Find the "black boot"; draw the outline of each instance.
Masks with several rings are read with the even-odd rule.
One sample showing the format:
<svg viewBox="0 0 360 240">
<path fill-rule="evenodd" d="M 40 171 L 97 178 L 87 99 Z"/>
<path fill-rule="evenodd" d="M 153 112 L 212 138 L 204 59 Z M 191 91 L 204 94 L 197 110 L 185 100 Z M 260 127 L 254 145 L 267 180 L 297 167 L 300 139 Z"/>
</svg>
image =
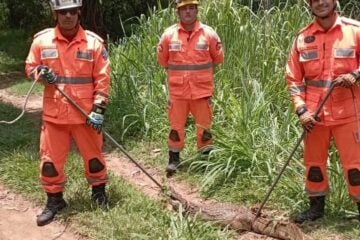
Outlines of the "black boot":
<svg viewBox="0 0 360 240">
<path fill-rule="evenodd" d="M 67 205 L 64 199 L 63 200 L 63 195 L 62 191 L 57 193 L 47 193 L 48 198 L 47 201 L 45 208 L 40 215 L 37 216 L 37 225 L 39 226 L 43 226 L 51 222 L 57 213 L 66 207 Z"/>
<path fill-rule="evenodd" d="M 166 168 L 167 175 L 169 176 L 173 175 L 176 171 L 178 166 L 180 163 L 180 161 L 179 152 L 177 152 L 169 151 L 169 162 Z"/>
<path fill-rule="evenodd" d="M 310 197 L 310 208 L 307 210 L 297 215 L 294 220 L 295 223 L 299 223 L 300 224 L 304 222 L 305 221 L 313 221 L 324 216 L 325 198 L 325 196 L 319 196 L 317 197 Z"/>
<path fill-rule="evenodd" d="M 94 202 L 101 208 L 105 210 L 108 209 L 108 199 L 106 195 L 105 188 L 106 184 L 102 184 L 97 186 L 92 186 L 92 193 L 91 197 Z"/>
</svg>

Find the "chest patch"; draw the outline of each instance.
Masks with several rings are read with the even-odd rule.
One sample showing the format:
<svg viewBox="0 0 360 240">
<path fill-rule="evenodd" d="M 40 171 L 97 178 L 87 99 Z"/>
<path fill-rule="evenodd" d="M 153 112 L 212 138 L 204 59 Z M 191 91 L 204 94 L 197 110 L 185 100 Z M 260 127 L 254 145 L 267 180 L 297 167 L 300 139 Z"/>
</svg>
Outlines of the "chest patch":
<svg viewBox="0 0 360 240">
<path fill-rule="evenodd" d="M 334 49 L 334 56 L 338 58 L 355 58 L 355 50 L 350 48 L 337 48 L 339 49 Z"/>
<path fill-rule="evenodd" d="M 316 59 L 318 58 L 318 52 L 317 50 L 315 51 L 306 51 L 301 53 L 300 56 L 300 60 L 302 61 L 306 61 Z"/>
<path fill-rule="evenodd" d="M 209 49 L 209 45 L 206 43 L 197 43 L 195 47 L 196 50 L 208 50 Z"/>
<path fill-rule="evenodd" d="M 181 51 L 181 43 L 179 42 L 171 42 L 169 45 L 169 51 Z"/>
<path fill-rule="evenodd" d="M 58 58 L 58 50 L 56 49 L 42 49 L 41 52 L 41 59 L 49 59 Z"/>
<path fill-rule="evenodd" d="M 87 51 L 77 51 L 76 54 L 76 58 L 79 59 L 87 60 L 89 61 L 93 59 L 93 56 L 91 52 Z"/>
</svg>

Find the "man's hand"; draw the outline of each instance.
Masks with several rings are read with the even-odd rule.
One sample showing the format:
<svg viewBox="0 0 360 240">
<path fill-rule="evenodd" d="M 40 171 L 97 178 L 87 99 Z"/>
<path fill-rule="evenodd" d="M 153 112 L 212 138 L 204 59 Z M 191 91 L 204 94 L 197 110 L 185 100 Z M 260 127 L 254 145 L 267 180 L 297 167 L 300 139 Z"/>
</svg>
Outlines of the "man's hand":
<svg viewBox="0 0 360 240">
<path fill-rule="evenodd" d="M 37 70 L 38 74 L 42 80 L 46 82 L 46 83 L 53 84 L 57 81 L 57 77 L 53 71 L 53 70 L 49 68 L 46 66 L 41 65 L 37 67 Z"/>
<path fill-rule="evenodd" d="M 86 121 L 87 125 L 88 125 L 92 127 L 99 133 L 102 131 L 102 127 L 104 119 L 104 115 L 106 107 L 96 104 L 94 104 L 91 112 L 88 116 L 87 123 Z"/>
<path fill-rule="evenodd" d="M 334 83 L 335 85 L 347 88 L 350 88 L 356 81 L 355 75 L 351 73 L 347 73 L 349 74 L 344 74 L 340 75 L 335 79 Z"/>
<path fill-rule="evenodd" d="M 319 119 L 315 119 L 312 114 L 308 111 L 306 105 L 302 105 L 304 106 L 300 106 L 296 111 L 297 116 L 298 115 L 300 122 L 305 131 L 309 133 L 313 128 L 315 125 L 317 121 L 321 121 Z"/>
<path fill-rule="evenodd" d="M 305 112 L 299 116 L 299 119 L 302 126 L 306 132 L 310 133 L 313 128 L 315 125 L 317 121 L 315 119 L 309 111 L 307 111 Z"/>
</svg>

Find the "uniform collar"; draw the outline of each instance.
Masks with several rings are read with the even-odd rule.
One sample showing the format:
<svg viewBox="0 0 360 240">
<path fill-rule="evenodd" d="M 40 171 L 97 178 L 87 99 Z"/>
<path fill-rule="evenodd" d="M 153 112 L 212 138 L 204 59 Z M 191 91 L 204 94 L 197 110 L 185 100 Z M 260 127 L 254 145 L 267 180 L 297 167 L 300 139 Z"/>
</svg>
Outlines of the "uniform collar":
<svg viewBox="0 0 360 240">
<path fill-rule="evenodd" d="M 86 34 L 84 29 L 79 24 L 79 28 L 77 33 L 73 39 L 72 41 L 75 42 L 86 41 Z M 59 26 L 57 25 L 55 28 L 55 35 L 54 39 L 62 40 L 64 41 L 68 41 L 61 33 Z"/>
<path fill-rule="evenodd" d="M 202 27 L 199 21 L 197 20 L 193 29 L 192 32 L 195 32 L 201 29 Z M 178 28 L 183 31 L 187 32 L 182 25 L 180 21 L 178 24 Z"/>
<path fill-rule="evenodd" d="M 312 23 L 312 25 L 311 32 L 313 33 L 320 32 L 324 32 L 324 30 L 321 26 L 316 20 L 315 18 Z M 341 18 L 338 13 L 335 12 L 336 16 L 336 19 L 333 25 L 328 31 L 328 32 L 337 27 L 341 27 L 342 23 L 341 25 Z"/>
</svg>

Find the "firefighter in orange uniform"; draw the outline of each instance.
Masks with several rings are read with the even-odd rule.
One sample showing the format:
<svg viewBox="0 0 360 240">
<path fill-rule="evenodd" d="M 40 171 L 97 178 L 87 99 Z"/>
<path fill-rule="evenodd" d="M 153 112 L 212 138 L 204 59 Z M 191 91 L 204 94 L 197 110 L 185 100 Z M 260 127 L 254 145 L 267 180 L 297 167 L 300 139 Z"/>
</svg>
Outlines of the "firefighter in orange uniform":
<svg viewBox="0 0 360 240">
<path fill-rule="evenodd" d="M 214 84 L 213 74 L 215 66 L 223 62 L 224 56 L 220 39 L 213 29 L 197 20 L 199 0 L 177 0 L 176 5 L 179 23 L 167 28 L 163 34 L 158 45 L 157 54 L 159 64 L 167 69 L 169 92 L 170 98 L 168 104 L 168 116 L 170 123 L 170 131 L 168 139 L 169 153 L 169 163 L 166 169 L 168 175 L 175 173 L 180 161 L 179 153 L 184 148 L 185 128 L 185 123 L 190 112 L 194 118 L 197 129 L 197 146 L 204 154 L 208 154 L 212 143 L 212 136 L 210 132 L 212 114 L 211 99 L 213 94 Z"/>
<path fill-rule="evenodd" d="M 55 28 L 48 28 L 35 35 L 26 62 L 25 72 L 29 77 L 44 82 L 43 109 L 43 120 L 40 139 L 40 179 L 47 196 L 47 203 L 42 213 L 37 216 L 37 225 L 42 226 L 50 223 L 56 214 L 67 206 L 63 196 L 63 191 L 66 180 L 64 173 L 64 166 L 70 147 L 70 137 L 74 139 L 84 162 L 86 179 L 92 187 L 92 200 L 103 208 L 107 207 L 108 201 L 105 191 L 105 185 L 108 181 L 106 164 L 102 152 L 103 139 L 101 132 L 104 117 L 103 116 L 108 99 L 110 76 L 110 69 L 107 51 L 103 44 L 103 40 L 95 34 L 82 28 L 79 21 L 82 0 L 51 0 L 50 5 L 57 24 Z M 62 90 L 84 109 L 89 115 L 88 122 L 85 117 L 64 98 L 60 92 L 56 90 L 55 85 Z"/>
<path fill-rule="evenodd" d="M 325 197 L 329 190 L 327 168 L 328 151 L 331 139 L 333 139 L 339 153 L 350 196 L 357 204 L 360 212 L 360 131 L 359 126 L 360 94 L 358 83 L 360 76 L 359 69 L 360 47 L 360 22 L 340 16 L 336 11 L 337 0 L 308 0 L 307 2 L 314 16 L 314 20 L 310 24 L 300 31 L 293 44 L 286 68 L 286 77 L 289 91 L 294 104 L 297 115 L 306 133 L 304 141 L 304 162 L 306 170 L 306 181 L 305 188 L 310 200 L 310 208 L 299 214 L 294 219 L 297 224 L 306 221 L 313 221 L 324 216 Z M 333 83 L 335 86 L 319 115 L 319 119 L 315 120 L 313 115 L 322 99 Z"/>
</svg>

